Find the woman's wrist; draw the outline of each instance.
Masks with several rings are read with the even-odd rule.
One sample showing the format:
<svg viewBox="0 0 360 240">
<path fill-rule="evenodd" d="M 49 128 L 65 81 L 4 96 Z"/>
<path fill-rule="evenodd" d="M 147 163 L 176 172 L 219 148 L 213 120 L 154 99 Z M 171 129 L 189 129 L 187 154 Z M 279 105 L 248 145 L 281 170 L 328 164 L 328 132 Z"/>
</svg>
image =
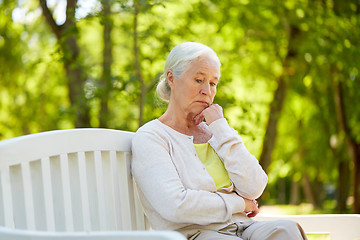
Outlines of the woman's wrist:
<svg viewBox="0 0 360 240">
<path fill-rule="evenodd" d="M 243 198 L 235 193 L 218 193 L 224 200 L 227 204 L 230 209 L 232 214 L 244 212 L 245 210 L 245 202 Z"/>
</svg>

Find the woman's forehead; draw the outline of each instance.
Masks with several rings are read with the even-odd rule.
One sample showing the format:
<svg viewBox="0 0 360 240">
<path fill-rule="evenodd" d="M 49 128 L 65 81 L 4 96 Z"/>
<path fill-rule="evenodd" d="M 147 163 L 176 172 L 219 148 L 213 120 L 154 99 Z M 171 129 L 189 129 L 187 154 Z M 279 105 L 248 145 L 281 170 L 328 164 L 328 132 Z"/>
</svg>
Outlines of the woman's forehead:
<svg viewBox="0 0 360 240">
<path fill-rule="evenodd" d="M 209 74 L 205 72 L 204 72 L 200 70 L 196 72 L 195 75 L 199 75 L 206 76 Z M 213 76 L 214 78 L 219 79 L 219 78 L 218 74 L 217 74 Z"/>
<path fill-rule="evenodd" d="M 197 74 L 200 75 L 215 75 L 212 77 L 219 78 L 220 76 L 220 66 L 218 62 L 211 58 L 207 57 L 200 57 L 198 58 L 190 64 L 190 67 L 188 68 L 188 72 L 195 75 Z"/>
</svg>

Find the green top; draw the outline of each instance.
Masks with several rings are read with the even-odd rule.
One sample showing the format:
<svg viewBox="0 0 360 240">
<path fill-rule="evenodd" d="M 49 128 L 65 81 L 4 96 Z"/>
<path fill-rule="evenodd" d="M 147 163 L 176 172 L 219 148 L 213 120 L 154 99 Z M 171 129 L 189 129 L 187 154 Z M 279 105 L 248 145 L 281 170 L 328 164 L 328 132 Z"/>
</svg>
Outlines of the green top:
<svg viewBox="0 0 360 240">
<path fill-rule="evenodd" d="M 213 179 L 215 183 L 217 190 L 222 188 L 226 188 L 231 186 L 231 182 L 229 178 L 228 173 L 222 161 L 219 157 L 215 151 L 210 145 L 209 143 L 205 143 L 201 144 L 194 144 L 198 156 L 201 161 L 205 166 L 208 172 Z"/>
</svg>

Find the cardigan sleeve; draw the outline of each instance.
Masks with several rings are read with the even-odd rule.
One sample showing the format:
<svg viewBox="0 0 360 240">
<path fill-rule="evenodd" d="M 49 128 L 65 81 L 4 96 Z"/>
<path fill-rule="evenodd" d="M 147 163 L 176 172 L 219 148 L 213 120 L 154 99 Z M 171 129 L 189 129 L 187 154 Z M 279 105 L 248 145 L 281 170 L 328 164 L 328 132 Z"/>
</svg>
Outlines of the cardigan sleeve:
<svg viewBox="0 0 360 240">
<path fill-rule="evenodd" d="M 236 213 L 243 212 L 245 208 L 245 203 L 243 199 L 235 193 L 228 194 L 198 190 L 186 189 L 183 184 L 172 161 L 167 144 L 162 138 L 151 132 L 137 132 L 134 137 L 132 143 L 132 151 L 133 155 L 132 166 L 132 172 L 138 188 L 154 210 L 162 217 L 167 220 L 173 222 L 205 225 L 217 222 L 224 222 L 231 218 L 232 214 Z"/>
<path fill-rule="evenodd" d="M 214 142 L 213 147 L 223 161 L 226 169 L 228 171 L 229 177 L 235 186 L 235 190 L 239 195 L 248 199 L 255 199 L 261 196 L 267 184 L 268 178 L 258 161 L 253 155 L 248 152 L 239 134 L 234 129 L 230 128 L 225 118 L 222 118 L 215 121 L 209 125 L 210 130 L 213 134 Z"/>
</svg>

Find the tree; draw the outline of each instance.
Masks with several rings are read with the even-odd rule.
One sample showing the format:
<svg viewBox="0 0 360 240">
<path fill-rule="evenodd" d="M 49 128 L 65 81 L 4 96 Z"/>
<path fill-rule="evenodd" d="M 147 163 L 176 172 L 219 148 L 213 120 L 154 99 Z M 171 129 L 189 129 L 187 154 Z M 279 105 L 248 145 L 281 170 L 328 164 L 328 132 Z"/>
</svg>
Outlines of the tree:
<svg viewBox="0 0 360 240">
<path fill-rule="evenodd" d="M 335 59 L 334 64 L 331 68 L 333 75 L 332 73 L 333 88 L 335 100 L 336 112 L 340 130 L 344 135 L 345 140 L 349 156 L 353 164 L 353 188 L 354 204 L 353 209 L 355 213 L 360 213 L 360 139 L 354 136 L 359 135 L 350 126 L 350 119 L 357 119 L 354 121 L 359 121 L 359 115 L 355 115 L 358 111 L 351 117 L 352 113 L 346 112 L 347 104 L 345 98 L 346 95 L 350 99 L 354 100 L 359 98 L 351 98 L 360 96 L 357 94 L 346 94 L 346 88 L 342 85 L 346 83 L 356 86 L 357 88 L 360 87 L 358 81 L 348 83 L 350 78 L 346 74 L 346 70 L 348 71 L 356 68 L 351 61 L 347 62 L 348 58 L 354 58 L 354 52 L 341 51 L 340 53 L 342 58 L 341 60 Z M 341 22 L 343 22 L 343 26 L 352 32 L 359 27 L 359 24 L 353 24 L 353 19 L 357 19 L 356 23 L 358 23 L 360 14 L 360 3 L 357 1 L 351 1 L 347 4 L 345 4 L 341 1 L 334 1 L 333 11 Z M 346 37 L 344 41 L 345 47 L 352 48 L 351 43 L 358 44 L 359 34 L 351 35 L 350 34 L 345 36 Z M 342 67 L 339 70 L 338 68 L 340 61 L 344 63 L 348 64 L 346 68 Z M 341 70 L 342 74 L 336 74 Z M 357 58 L 356 62 L 359 62 Z M 345 56 L 341 54 L 346 54 Z"/>
<path fill-rule="evenodd" d="M 354 196 L 354 211 L 359 214 L 360 210 L 360 194 L 358 186 L 360 185 L 359 171 L 360 167 L 360 144 L 355 141 L 357 140 L 352 137 L 351 131 L 348 124 L 348 120 L 345 111 L 344 91 L 342 82 L 337 79 L 336 78 L 337 73 L 333 73 L 332 76 L 335 107 L 340 131 L 345 134 L 345 139 L 349 154 L 350 158 L 354 164 L 354 186 L 353 190 Z M 348 162 L 342 161 L 339 164 L 339 173 L 345 173 L 339 176 L 340 183 L 339 189 L 342 188 L 347 191 L 347 186 L 348 182 L 347 179 L 343 179 L 346 173 L 349 174 L 348 167 Z M 340 201 L 346 201 L 345 197 L 346 191 L 344 194 L 340 194 L 341 199 L 340 199 L 339 204 L 344 204 Z M 340 206 L 340 210 L 343 210 L 344 206 Z"/>
<path fill-rule="evenodd" d="M 146 13 L 151 11 L 151 9 L 155 6 L 160 4 L 156 2 L 152 3 L 142 2 L 138 0 L 133 1 L 133 55 L 134 63 L 135 75 L 140 84 L 139 103 L 138 101 L 139 113 L 139 127 L 143 125 L 144 121 L 144 112 L 146 96 L 148 92 L 152 89 L 158 80 L 160 74 L 156 74 L 152 79 L 146 79 L 144 76 L 141 65 L 140 52 L 140 46 L 138 25 L 140 13 L 142 12 Z M 148 36 L 149 33 L 142 33 L 143 39 Z M 155 30 L 153 27 L 150 29 Z"/>
<path fill-rule="evenodd" d="M 99 93 L 100 97 L 100 111 L 99 115 L 100 123 L 99 122 L 100 127 L 108 127 L 109 111 L 109 98 L 111 94 L 113 88 L 111 68 L 113 62 L 112 47 L 111 32 L 112 34 L 113 23 L 111 10 L 112 0 L 102 0 L 102 5 L 103 7 L 102 12 L 102 16 L 101 16 L 103 24 L 103 61 L 102 66 L 103 68 L 102 73 L 102 77 L 100 81 L 100 89 Z"/>
<path fill-rule="evenodd" d="M 58 42 L 63 54 L 63 60 L 68 82 L 69 98 L 75 114 L 75 127 L 89 127 L 90 123 L 89 108 L 85 96 L 84 87 L 86 80 L 86 73 L 81 65 L 80 50 L 78 43 L 78 28 L 77 30 L 75 15 L 77 0 L 67 0 L 66 15 L 66 21 L 61 25 L 57 24 L 49 8 L 48 8 L 46 0 L 40 0 L 40 4 L 42 8 L 45 19 L 53 32 L 57 38 Z"/>
<path fill-rule="evenodd" d="M 277 88 L 274 94 L 273 100 L 270 104 L 270 110 L 268 122 L 266 126 L 265 136 L 264 137 L 262 150 L 259 161 L 265 171 L 267 171 L 272 159 L 272 153 L 275 145 L 277 133 L 277 128 L 278 120 L 280 117 L 286 94 L 286 91 L 288 83 L 287 82 L 291 80 L 291 78 L 294 74 L 294 66 L 291 66 L 291 61 L 298 56 L 296 43 L 298 38 L 301 33 L 299 29 L 293 25 L 288 26 L 288 48 L 287 53 L 283 62 L 283 73 L 279 77 L 277 82 L 278 84 Z"/>
</svg>

